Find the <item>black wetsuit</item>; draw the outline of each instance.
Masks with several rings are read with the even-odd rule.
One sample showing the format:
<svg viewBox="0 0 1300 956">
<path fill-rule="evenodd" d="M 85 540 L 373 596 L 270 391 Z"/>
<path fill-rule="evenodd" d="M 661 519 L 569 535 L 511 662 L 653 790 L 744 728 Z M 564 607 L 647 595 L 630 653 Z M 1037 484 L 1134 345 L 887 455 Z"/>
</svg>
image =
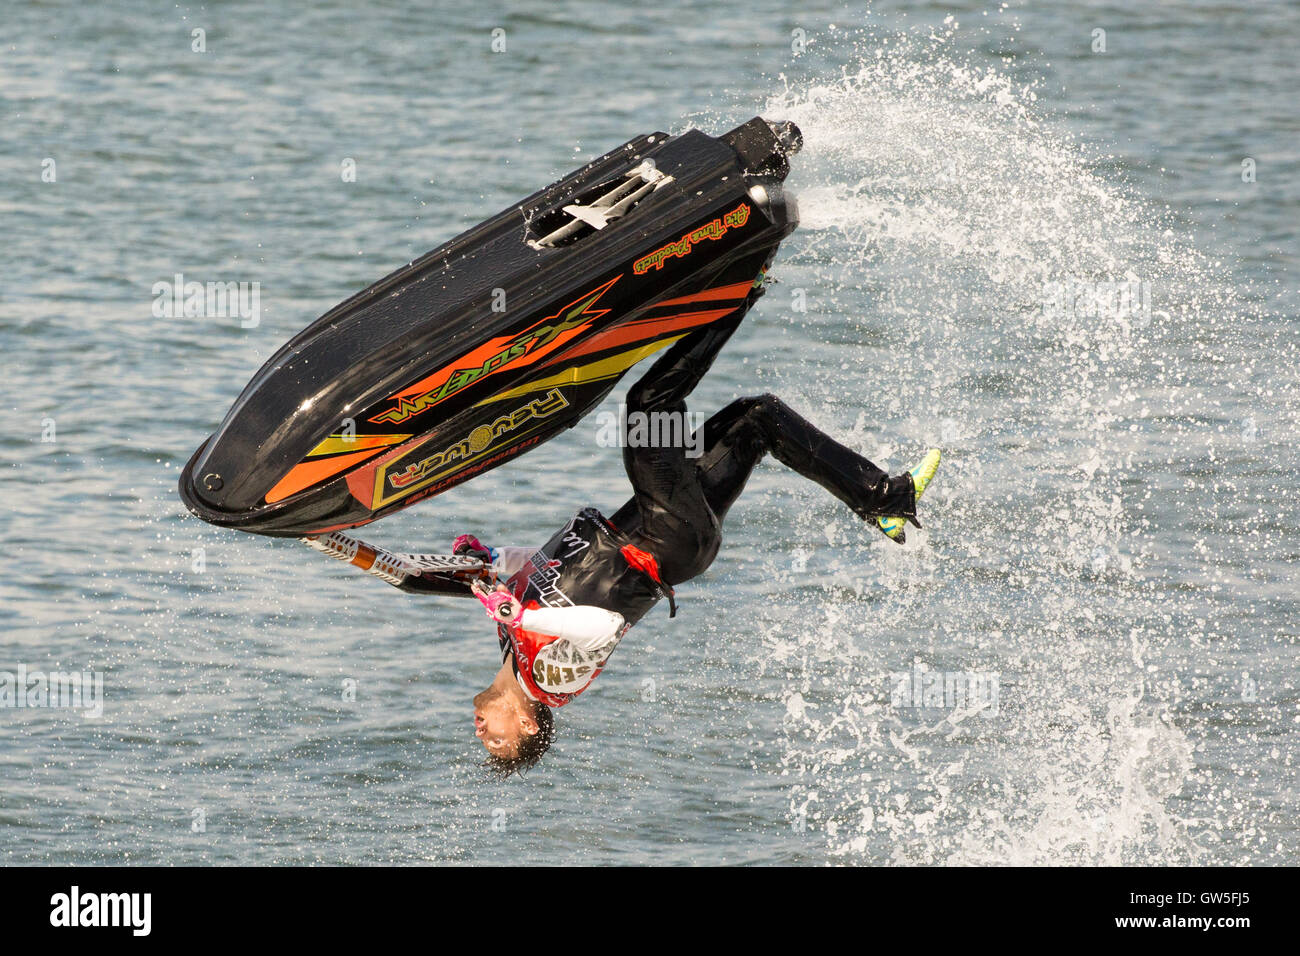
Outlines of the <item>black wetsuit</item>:
<svg viewBox="0 0 1300 956">
<path fill-rule="evenodd" d="M 583 508 L 540 549 L 505 549 L 493 556 L 493 572 L 525 608 L 518 620 L 497 626 L 503 662 L 510 664 L 526 694 L 552 707 L 572 701 L 596 677 L 628 628 L 666 596 L 675 612 L 672 587 L 703 573 L 718 553 L 723 520 L 757 464 L 769 452 L 787 466 L 822 485 L 864 519 L 882 515 L 915 517 L 915 500 L 910 473 L 892 478 L 867 460 L 829 438 L 771 394 L 736 400 L 704 423 L 698 459 L 688 456 L 685 443 L 625 447 L 624 459 L 634 496 L 609 519 L 593 508 Z M 674 413 L 685 423 L 685 400 L 740 322 L 736 319 L 692 333 L 666 352 L 628 392 L 628 413 Z"/>
<path fill-rule="evenodd" d="M 638 547 L 656 556 L 664 581 L 675 586 L 705 571 L 720 547 L 722 522 L 759 461 L 769 452 L 786 466 L 826 488 L 862 518 L 891 515 L 915 518 L 915 501 L 911 474 L 890 477 L 873 463 L 830 438 L 771 394 L 734 401 L 704 423 L 700 457 L 690 458 L 683 447 L 629 447 L 624 449 L 624 464 L 635 494 L 609 520 Z M 740 318 L 696 332 L 674 344 L 627 393 L 628 412 L 672 412 L 685 416 L 685 401 L 740 322 Z"/>
</svg>

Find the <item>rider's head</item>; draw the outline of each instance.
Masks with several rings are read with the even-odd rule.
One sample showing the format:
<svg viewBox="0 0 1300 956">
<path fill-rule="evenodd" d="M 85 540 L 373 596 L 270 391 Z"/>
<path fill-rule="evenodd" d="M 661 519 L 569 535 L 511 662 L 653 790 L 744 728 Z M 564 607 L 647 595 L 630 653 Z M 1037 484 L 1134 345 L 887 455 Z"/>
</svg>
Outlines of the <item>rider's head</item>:
<svg viewBox="0 0 1300 956">
<path fill-rule="evenodd" d="M 549 747 L 554 735 L 554 721 L 550 708 L 524 694 L 507 663 L 491 686 L 473 698 L 475 733 L 489 754 L 487 767 L 502 776 L 529 769 L 537 763 Z M 504 673 L 508 681 L 501 680 Z"/>
</svg>

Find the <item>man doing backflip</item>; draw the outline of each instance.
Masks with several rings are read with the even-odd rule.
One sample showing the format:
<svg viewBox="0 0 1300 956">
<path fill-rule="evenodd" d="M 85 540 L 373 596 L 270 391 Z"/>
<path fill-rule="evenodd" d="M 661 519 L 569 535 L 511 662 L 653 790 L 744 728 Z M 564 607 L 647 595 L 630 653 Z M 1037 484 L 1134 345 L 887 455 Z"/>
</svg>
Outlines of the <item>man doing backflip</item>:
<svg viewBox="0 0 1300 956">
<path fill-rule="evenodd" d="M 664 597 L 675 615 L 674 588 L 707 570 L 719 550 L 723 521 L 757 463 L 769 453 L 786 466 L 825 487 L 863 519 L 873 521 L 892 539 L 902 544 L 906 520 L 917 526 L 916 503 L 938 467 L 940 452 L 933 448 L 912 471 L 892 476 L 824 434 L 770 393 L 736 400 L 703 423 L 702 454 L 692 459 L 683 447 L 625 447 L 624 460 L 634 496 L 608 518 L 592 507 L 582 509 L 540 549 L 486 547 L 470 534 L 457 537 L 453 551 L 486 561 L 495 589 L 477 583 L 472 589 L 497 624 L 502 664 L 491 686 L 474 697 L 474 730 L 489 754 L 489 765 L 504 774 L 532 767 L 548 749 L 554 734 L 553 709 L 571 702 L 600 672 L 626 632 Z M 628 413 L 686 415 L 685 401 L 742 319 L 736 319 L 701 329 L 676 342 L 627 393 Z"/>
</svg>

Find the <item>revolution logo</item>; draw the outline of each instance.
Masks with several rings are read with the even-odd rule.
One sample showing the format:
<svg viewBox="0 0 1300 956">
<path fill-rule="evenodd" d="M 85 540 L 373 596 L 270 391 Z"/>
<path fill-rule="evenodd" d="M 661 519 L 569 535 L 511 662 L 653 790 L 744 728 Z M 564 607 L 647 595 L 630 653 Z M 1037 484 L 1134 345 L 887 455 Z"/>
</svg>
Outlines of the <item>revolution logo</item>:
<svg viewBox="0 0 1300 956">
<path fill-rule="evenodd" d="M 466 461 L 490 448 L 504 435 L 512 433 L 531 420 L 543 419 L 568 406 L 568 402 L 560 390 L 552 388 L 544 398 L 534 400 L 497 419 L 489 425 L 481 425 L 472 430 L 465 438 L 448 447 L 406 467 L 403 471 L 388 475 L 388 481 L 394 489 L 406 488 L 441 466 L 457 461 Z"/>
</svg>

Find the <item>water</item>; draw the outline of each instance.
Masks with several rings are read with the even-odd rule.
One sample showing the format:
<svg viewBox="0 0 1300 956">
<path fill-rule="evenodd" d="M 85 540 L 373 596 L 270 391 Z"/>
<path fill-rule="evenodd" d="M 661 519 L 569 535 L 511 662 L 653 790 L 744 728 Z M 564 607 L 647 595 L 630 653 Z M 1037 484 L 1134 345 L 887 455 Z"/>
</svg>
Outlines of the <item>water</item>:
<svg viewBox="0 0 1300 956">
<path fill-rule="evenodd" d="M 729 4 L 701 13 L 567 1 L 526 16 L 319 4 L 310 14 L 254 3 L 200 6 L 30 4 L 7 12 L 0 67 L 0 209 L 11 254 L 0 291 L 5 410 L 0 669 L 100 669 L 106 678 L 103 718 L 55 710 L 0 710 L 0 821 L 6 862 L 1297 863 L 1297 410 L 1297 68 L 1300 10 L 1284 4 L 858 5 Z M 505 784 L 482 777 L 467 702 L 492 677 L 496 638 L 471 603 L 405 596 L 291 543 L 223 533 L 186 516 L 174 491 L 178 470 L 262 361 L 287 337 L 349 293 L 608 147 L 650 129 L 721 131 L 757 113 L 799 121 L 808 142 L 790 178 L 804 217 L 773 270 L 777 281 L 692 402 L 708 413 L 736 395 L 770 389 L 880 463 L 903 468 L 929 443 L 948 454 L 906 549 L 867 531 L 822 491 L 766 464 L 732 513 L 722 554 L 706 576 L 680 589 L 679 618 L 653 613 L 629 635 L 604 676 L 558 718 L 560 739 L 538 772 Z M 499 544 L 540 542 L 582 503 L 613 510 L 628 494 L 617 456 L 597 446 L 594 423 L 464 487 L 371 527 L 363 536 L 389 546 L 438 551 L 462 530 Z M 261 283 L 261 321 L 154 318 L 151 287 L 174 276 Z M 893 707 L 889 675 L 914 668 L 999 675 L 997 714 Z M 1147 291 L 1150 311 L 1106 315 L 1044 307 L 1052 283 L 1102 281 Z M 207 53 L 191 53 L 192 28 L 205 28 Z M 506 52 L 489 52 L 494 26 L 506 29 Z"/>
</svg>

